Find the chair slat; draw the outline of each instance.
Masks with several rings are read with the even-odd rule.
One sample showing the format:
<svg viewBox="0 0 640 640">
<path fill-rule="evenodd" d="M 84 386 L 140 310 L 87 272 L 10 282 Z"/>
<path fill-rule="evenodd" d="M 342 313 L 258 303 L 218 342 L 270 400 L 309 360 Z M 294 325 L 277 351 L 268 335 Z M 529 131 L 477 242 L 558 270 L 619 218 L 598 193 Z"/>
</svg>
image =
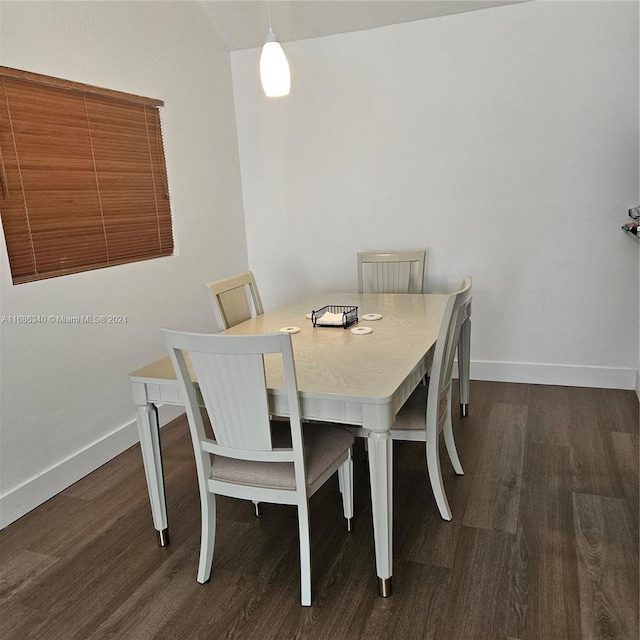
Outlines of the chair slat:
<svg viewBox="0 0 640 640">
<path fill-rule="evenodd" d="M 262 354 L 235 355 L 227 354 L 208 354 L 192 353 L 192 362 L 204 401 L 209 410 L 214 434 L 217 442 L 224 447 L 268 451 L 272 448 L 267 398 Z"/>
<path fill-rule="evenodd" d="M 252 317 L 251 310 L 244 286 L 239 288 L 220 293 L 218 297 L 222 314 L 227 328 L 234 326 Z"/>
<path fill-rule="evenodd" d="M 248 271 L 238 275 L 205 284 L 206 289 L 217 317 L 221 330 L 225 330 L 264 312 L 257 286 L 252 272 Z"/>
<path fill-rule="evenodd" d="M 424 268 L 426 251 L 406 251 L 404 252 L 361 252 L 357 253 L 358 265 L 358 289 L 360 293 L 368 292 L 377 293 L 423 293 Z"/>
</svg>

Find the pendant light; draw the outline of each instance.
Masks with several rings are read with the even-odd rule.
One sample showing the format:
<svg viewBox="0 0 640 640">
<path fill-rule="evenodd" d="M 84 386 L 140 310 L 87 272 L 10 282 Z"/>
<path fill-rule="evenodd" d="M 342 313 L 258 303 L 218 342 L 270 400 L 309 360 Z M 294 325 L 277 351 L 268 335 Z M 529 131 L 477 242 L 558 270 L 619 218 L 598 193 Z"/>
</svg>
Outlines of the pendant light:
<svg viewBox="0 0 640 640">
<path fill-rule="evenodd" d="M 260 76 L 263 89 L 267 97 L 281 97 L 289 94 L 290 90 L 290 72 L 288 62 L 285 54 L 279 42 L 272 29 L 271 22 L 271 8 L 269 3 L 269 32 L 267 36 L 265 45 L 263 47 L 260 59 Z"/>
</svg>

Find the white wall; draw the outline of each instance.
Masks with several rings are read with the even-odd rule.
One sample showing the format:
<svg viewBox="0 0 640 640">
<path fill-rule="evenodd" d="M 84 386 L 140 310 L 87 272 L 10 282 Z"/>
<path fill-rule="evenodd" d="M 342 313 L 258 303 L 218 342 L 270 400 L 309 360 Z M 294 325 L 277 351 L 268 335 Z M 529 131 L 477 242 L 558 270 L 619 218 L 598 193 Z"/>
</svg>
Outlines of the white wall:
<svg viewBox="0 0 640 640">
<path fill-rule="evenodd" d="M 127 315 L 126 325 L 1 324 L 0 527 L 7 524 L 106 461 L 137 440 L 135 412 L 127 373 L 166 354 L 159 331 L 160 326 L 198 330 L 217 330 L 202 283 L 247 269 L 247 257 L 231 84 L 229 54 L 194 2 L 0 2 L 0 64 L 165 100 L 162 116 L 177 256 L 16 286 L 12 286 L 4 242 L 0 237 L 0 316 L 31 315 Z M 166 407 L 160 417 L 171 417 Z"/>
<path fill-rule="evenodd" d="M 474 277 L 472 376 L 478 378 L 634 389 L 638 364 L 638 247 L 620 228 L 638 195 L 638 4 L 634 2 L 536 2 L 285 44 L 292 71 L 292 92 L 288 98 L 269 100 L 262 96 L 256 77 L 258 49 L 231 53 L 250 266 L 266 298 L 276 303 L 304 290 L 354 290 L 356 286 L 356 250 L 428 248 L 426 290 L 439 291 L 455 287 L 467 272 Z"/>
</svg>

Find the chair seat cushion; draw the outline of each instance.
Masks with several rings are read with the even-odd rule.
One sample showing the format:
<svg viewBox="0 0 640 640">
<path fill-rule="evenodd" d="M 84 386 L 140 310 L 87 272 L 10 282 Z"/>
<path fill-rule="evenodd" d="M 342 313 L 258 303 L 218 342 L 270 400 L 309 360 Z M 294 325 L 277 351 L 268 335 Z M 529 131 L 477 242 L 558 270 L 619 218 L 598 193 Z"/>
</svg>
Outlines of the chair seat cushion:
<svg viewBox="0 0 640 640">
<path fill-rule="evenodd" d="M 353 444 L 354 438 L 350 432 L 340 426 L 318 423 L 303 425 L 303 436 L 307 486 L 310 486 L 329 469 L 338 466 L 337 462 Z M 277 489 L 295 489 L 294 463 L 272 463 L 247 461 L 214 456 L 212 462 L 212 478 L 223 482 Z M 291 448 L 291 434 L 288 422 L 272 422 L 272 441 L 275 448 Z"/>
</svg>

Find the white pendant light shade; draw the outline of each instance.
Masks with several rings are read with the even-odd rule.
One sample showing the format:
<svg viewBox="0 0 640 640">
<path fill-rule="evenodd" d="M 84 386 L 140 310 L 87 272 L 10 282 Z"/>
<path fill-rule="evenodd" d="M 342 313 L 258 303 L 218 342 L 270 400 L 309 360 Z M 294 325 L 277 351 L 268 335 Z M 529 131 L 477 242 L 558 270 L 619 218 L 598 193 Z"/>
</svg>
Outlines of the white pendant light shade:
<svg viewBox="0 0 640 640">
<path fill-rule="evenodd" d="M 285 54 L 280 44 L 270 27 L 265 44 L 263 47 L 260 60 L 260 76 L 263 89 L 267 97 L 278 97 L 288 95 L 290 91 L 290 72 L 288 62 Z"/>
</svg>

